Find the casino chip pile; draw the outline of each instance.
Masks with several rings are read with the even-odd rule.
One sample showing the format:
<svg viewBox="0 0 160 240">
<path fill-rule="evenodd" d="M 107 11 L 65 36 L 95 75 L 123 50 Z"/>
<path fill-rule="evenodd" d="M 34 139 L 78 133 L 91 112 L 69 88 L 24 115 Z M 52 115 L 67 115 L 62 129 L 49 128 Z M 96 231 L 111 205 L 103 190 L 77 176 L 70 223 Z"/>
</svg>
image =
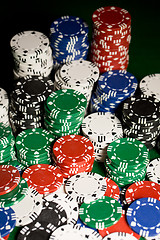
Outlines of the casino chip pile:
<svg viewBox="0 0 160 240">
<path fill-rule="evenodd" d="M 131 96 L 134 95 L 138 85 L 138 81 L 134 75 L 124 70 L 112 70 L 114 71 L 109 71 L 102 74 L 100 76 L 97 82 L 97 86 L 91 97 L 90 110 L 92 112 L 108 112 L 115 113 L 117 110 L 120 104 L 121 103 L 126 99 Z"/>
<path fill-rule="evenodd" d="M 11 93 L 10 98 L 10 109 L 9 113 L 10 121 L 13 131 L 16 137 L 21 131 L 22 131 L 26 129 L 43 127 L 43 121 L 44 115 L 43 117 L 44 109 L 44 103 L 49 95 L 53 92 L 54 88 L 53 82 L 51 81 L 49 77 L 35 76 L 28 76 L 26 77 L 17 79 L 19 80 L 14 84 L 14 89 Z"/>
<path fill-rule="evenodd" d="M 156 141 L 160 133 L 160 102 L 155 98 L 151 96 L 143 95 L 137 95 L 129 98 L 124 101 L 122 108 L 122 113 L 123 129 L 125 136 L 138 139 L 139 140 L 146 145 L 148 149 L 152 149 L 156 145 Z"/>
<path fill-rule="evenodd" d="M 35 164 L 50 164 L 51 162 L 51 155 L 50 157 L 51 149 L 51 144 L 52 144 L 54 140 L 54 136 L 45 130 L 41 128 L 36 128 L 32 129 L 27 129 L 18 134 L 16 138 L 16 144 L 15 142 L 16 147 L 16 151 L 17 159 L 20 163 L 26 167 L 28 167 Z"/>
<path fill-rule="evenodd" d="M 81 127 L 83 135 L 90 139 L 94 147 L 95 155 L 95 160 L 97 161 L 104 162 L 106 158 L 107 148 L 108 145 L 113 141 L 122 137 L 123 137 L 123 131 L 122 126 L 120 121 L 115 115 L 110 113 L 111 112 L 95 112 L 97 113 L 92 113 L 86 116 L 83 121 Z"/>
<path fill-rule="evenodd" d="M 85 60 L 75 60 L 73 61 L 65 64 L 60 68 L 56 71 L 54 84 L 55 90 L 64 89 L 73 89 L 83 93 L 87 100 L 87 106 L 88 106 L 90 101 L 91 95 L 94 85 L 98 79 L 99 77 L 99 70 L 97 66 L 93 63 L 89 61 Z"/>
<path fill-rule="evenodd" d="M 101 73 L 111 70 L 126 70 L 128 66 L 129 60 L 129 46 L 131 39 L 131 17 L 128 11 L 124 9 L 117 7 L 109 6 L 105 6 L 107 7 L 102 7 L 98 9 L 93 13 L 92 17 L 93 27 L 92 40 L 90 54 L 90 60 L 94 62 L 99 68 Z"/>
<path fill-rule="evenodd" d="M 55 66 L 63 64 L 69 62 L 74 61 L 72 60 L 86 59 L 88 55 L 89 44 L 88 37 L 88 33 L 89 29 L 87 24 L 81 18 L 73 16 L 63 16 L 53 21 L 50 27 L 50 42 L 52 50 L 53 58 Z"/>
<path fill-rule="evenodd" d="M 52 49 L 51 51 L 50 43 L 48 37 L 43 34 L 43 33 L 36 31 L 23 31 L 13 36 L 10 42 L 11 51 L 13 56 L 14 64 L 14 71 L 13 69 L 15 79 L 17 79 L 20 77 L 24 77 L 28 75 L 32 75 L 49 76 L 52 70 L 53 66 Z"/>
<path fill-rule="evenodd" d="M 91 141 L 85 137 L 84 137 L 80 135 L 68 135 L 60 138 L 54 143 L 53 148 L 52 156 L 54 163 L 55 161 L 56 166 L 58 166 L 63 174 L 63 178 L 68 178 L 73 175 L 83 172 L 90 172 L 92 169 L 95 157 L 94 148 L 94 147 Z"/>
<path fill-rule="evenodd" d="M 50 94 L 45 103 L 44 108 L 45 111 L 44 124 L 47 130 L 57 138 L 61 137 L 62 136 L 73 134 L 79 134 L 80 132 L 80 127 L 83 120 L 87 105 L 87 100 L 85 96 L 81 93 L 78 91 L 71 89 L 61 89 L 63 90 L 58 90 Z"/>
<path fill-rule="evenodd" d="M 9 101 L 7 92 L 2 88 L 0 88 L 0 123 L 2 123 L 6 125 L 9 125 L 9 118 L 8 114 L 9 106 Z"/>
<path fill-rule="evenodd" d="M 107 157 L 105 162 L 106 174 L 107 177 L 110 178 L 117 183 L 119 187 L 123 187 L 134 182 L 144 180 L 146 175 L 147 167 L 148 166 L 150 157 L 149 152 L 147 148 L 143 143 L 136 139 L 132 138 L 121 138 L 110 143 L 107 149 Z"/>
</svg>

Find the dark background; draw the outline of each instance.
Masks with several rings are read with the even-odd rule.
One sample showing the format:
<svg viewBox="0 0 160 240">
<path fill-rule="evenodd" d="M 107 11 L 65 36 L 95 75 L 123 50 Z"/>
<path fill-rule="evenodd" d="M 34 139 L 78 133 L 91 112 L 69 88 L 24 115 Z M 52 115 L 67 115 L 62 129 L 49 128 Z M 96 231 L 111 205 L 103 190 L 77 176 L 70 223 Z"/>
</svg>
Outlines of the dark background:
<svg viewBox="0 0 160 240">
<path fill-rule="evenodd" d="M 48 0 L 40 1 L 36 0 L 30 1 L 24 0 L 6 0 L 1 2 L 0 12 L 1 22 L 1 47 L 0 51 L 1 63 L 1 72 L 0 87 L 3 87 L 7 92 L 11 91 L 13 83 L 12 67 L 12 56 L 10 50 L 10 39 L 17 33 L 26 30 L 36 30 L 44 33 L 49 37 L 49 30 L 51 22 L 57 18 L 64 15 L 72 15 L 81 17 L 88 23 L 90 32 L 89 33 L 89 38 L 91 41 L 92 25 L 92 14 L 97 8 L 109 5 L 124 8 L 130 12 L 132 19 L 132 36 L 129 55 L 130 57 L 128 71 L 135 75 L 138 80 L 149 74 L 160 72 L 160 14 L 158 1 L 152 0 L 153 1 L 133 0 L 123 1 L 109 0 L 76 0 L 72 1 Z"/>
</svg>

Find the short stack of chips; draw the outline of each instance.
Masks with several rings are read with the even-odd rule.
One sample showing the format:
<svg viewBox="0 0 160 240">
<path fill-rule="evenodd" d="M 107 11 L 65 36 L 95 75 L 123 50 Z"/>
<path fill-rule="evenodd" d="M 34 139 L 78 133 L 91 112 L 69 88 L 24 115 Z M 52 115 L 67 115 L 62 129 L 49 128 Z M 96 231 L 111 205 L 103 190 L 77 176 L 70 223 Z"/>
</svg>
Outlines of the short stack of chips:
<svg viewBox="0 0 160 240">
<path fill-rule="evenodd" d="M 36 31 L 23 31 L 13 36 L 10 42 L 10 45 L 13 57 L 14 63 L 14 75 L 15 79 L 19 78 L 20 77 L 24 77 L 28 75 L 32 75 L 49 76 L 52 70 L 53 66 L 52 49 L 51 51 L 50 43 L 48 37 L 43 34 L 43 33 Z"/>
<path fill-rule="evenodd" d="M 9 101 L 7 92 L 2 88 L 0 88 L 0 123 L 2 123 L 6 125 L 9 125 L 9 119 L 8 115 L 9 105 Z"/>
<path fill-rule="evenodd" d="M 11 127 L 7 125 L 0 123 L 0 164 L 6 164 L 11 162 L 11 161 L 16 159 L 15 146 L 15 139 L 13 135 Z"/>
<path fill-rule="evenodd" d="M 98 112 L 87 115 L 84 119 L 81 126 L 82 132 L 85 137 L 89 138 L 92 143 L 94 147 L 95 155 L 95 160 L 97 161 L 104 162 L 106 158 L 107 148 L 108 145 L 113 141 L 122 137 L 123 137 L 123 131 L 122 126 L 120 121 L 115 115 L 110 113 L 111 112 Z"/>
<path fill-rule="evenodd" d="M 26 167 L 28 167 L 35 164 L 50 164 L 51 162 L 51 155 L 50 157 L 51 149 L 51 144 L 52 144 L 54 140 L 54 136 L 45 130 L 41 128 L 35 128 L 33 129 L 27 129 L 18 134 L 16 138 L 16 149 L 17 157 L 18 161 Z"/>
<path fill-rule="evenodd" d="M 93 63 L 89 61 L 85 60 L 76 60 L 69 63 L 64 64 L 61 68 L 59 68 L 55 74 L 55 80 L 54 82 L 55 90 L 64 89 L 73 89 L 83 93 L 87 100 L 87 107 L 90 101 L 91 95 L 95 82 L 98 80 L 99 76 L 99 70 L 97 66 Z"/>
<path fill-rule="evenodd" d="M 95 157 L 94 148 L 94 147 L 91 141 L 85 137 L 84 137 L 80 135 L 68 135 L 58 139 L 54 144 L 53 147 L 52 157 L 54 162 L 55 162 L 56 166 L 58 166 L 63 174 L 64 179 L 65 178 L 69 178 L 73 175 L 83 172 L 90 172 L 92 169 Z"/>
<path fill-rule="evenodd" d="M 107 7 L 102 7 L 98 9 L 93 13 L 92 17 L 93 27 L 93 31 L 91 47 L 90 56 L 90 60 L 94 62 L 99 68 L 101 73 L 111 70 L 126 70 L 128 66 L 129 60 L 129 46 L 131 39 L 131 17 L 128 11 L 124 9 L 118 7 L 110 6 L 105 6 Z"/>
<path fill-rule="evenodd" d="M 66 63 L 74 60 L 85 59 L 87 58 L 89 45 L 88 38 L 88 33 L 89 29 L 88 26 L 81 18 L 73 16 L 63 16 L 53 21 L 50 27 L 50 41 L 52 49 L 54 63 L 56 67 L 56 65 Z"/>
<path fill-rule="evenodd" d="M 157 137 L 159 136 L 160 130 L 160 102 L 155 98 L 151 96 L 143 95 L 135 95 L 125 100 L 122 107 L 122 111 L 123 129 L 125 136 L 138 139 L 139 140 L 143 143 L 150 149 L 152 149 L 156 144 Z"/>
<path fill-rule="evenodd" d="M 43 127 L 43 118 L 44 106 L 44 102 L 47 98 L 53 91 L 54 87 L 53 83 L 50 79 L 49 77 L 35 76 L 26 76 L 28 77 L 21 78 L 17 81 L 14 87 L 14 89 L 11 93 L 10 98 L 11 98 L 10 105 L 10 109 L 9 113 L 10 121 L 14 134 L 16 135 L 22 131 L 29 128 L 34 128 Z"/>
<path fill-rule="evenodd" d="M 112 70 L 114 71 L 109 71 L 102 74 L 101 75 L 98 80 L 96 89 L 93 93 L 91 99 L 90 108 L 91 112 L 108 112 L 115 113 L 122 102 L 129 97 L 133 95 L 134 95 L 138 85 L 138 82 L 134 75 L 124 70 Z"/>
<path fill-rule="evenodd" d="M 45 104 L 44 110 L 45 110 L 44 124 L 47 130 L 58 138 L 65 135 L 74 134 L 79 134 L 80 130 L 80 126 L 83 120 L 86 109 L 87 104 L 87 100 L 83 94 L 75 90 L 71 89 L 61 89 L 63 90 L 58 90 L 49 95 Z"/>
<path fill-rule="evenodd" d="M 145 145 L 143 143 L 136 139 L 132 138 L 121 138 L 110 143 L 107 149 L 107 157 L 105 162 L 106 172 L 107 177 L 110 178 L 117 183 L 119 187 L 123 187 L 134 182 L 144 180 L 145 178 L 146 173 L 146 169 L 149 163 L 150 155 L 149 156 L 149 151 Z"/>
</svg>

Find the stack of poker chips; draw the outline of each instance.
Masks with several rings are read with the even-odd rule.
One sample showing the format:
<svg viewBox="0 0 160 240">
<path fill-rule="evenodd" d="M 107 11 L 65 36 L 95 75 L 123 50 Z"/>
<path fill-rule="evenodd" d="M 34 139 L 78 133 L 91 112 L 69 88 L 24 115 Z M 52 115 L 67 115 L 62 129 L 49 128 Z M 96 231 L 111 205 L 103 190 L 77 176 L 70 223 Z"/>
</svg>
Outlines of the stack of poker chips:
<svg viewBox="0 0 160 240">
<path fill-rule="evenodd" d="M 0 164 L 7 164 L 11 161 L 16 159 L 15 148 L 15 139 L 13 135 L 11 127 L 2 123 L 0 123 Z"/>
<path fill-rule="evenodd" d="M 85 60 L 76 60 L 69 63 L 64 64 L 63 66 L 56 71 L 54 84 L 55 90 L 64 89 L 73 89 L 83 93 L 87 100 L 87 106 L 88 106 L 90 101 L 91 95 L 95 82 L 98 80 L 99 76 L 99 70 L 97 66 L 93 63 L 89 61 Z"/>
<path fill-rule="evenodd" d="M 106 158 L 107 148 L 108 145 L 113 141 L 122 137 L 123 137 L 123 131 L 122 126 L 120 121 L 115 115 L 110 113 L 111 112 L 98 112 L 87 115 L 84 119 L 81 126 L 82 132 L 85 137 L 89 138 L 92 143 L 94 147 L 95 155 L 95 160 L 97 161 L 104 162 Z"/>
<path fill-rule="evenodd" d="M 10 42 L 11 51 L 13 56 L 14 64 L 14 75 L 15 79 L 19 78 L 20 77 L 24 77 L 28 75 L 32 75 L 49 76 L 52 70 L 53 66 L 52 49 L 51 51 L 50 43 L 48 37 L 43 34 L 43 33 L 36 31 L 23 31 L 13 36 Z"/>
<path fill-rule="evenodd" d="M 62 173 L 64 178 L 68 178 L 76 174 L 83 172 L 90 172 L 92 169 L 95 157 L 94 148 L 94 147 L 91 141 L 85 137 L 80 135 L 68 135 L 60 138 L 54 143 L 53 148 L 52 156 L 53 160 L 55 163 L 60 169 Z"/>
<path fill-rule="evenodd" d="M 87 100 L 83 94 L 75 90 L 71 89 L 61 89 L 63 90 L 58 90 L 49 95 L 49 96 L 46 101 L 44 107 L 45 115 L 44 120 L 44 124 L 47 130 L 57 138 L 61 137 L 62 136 L 73 134 L 79 134 L 80 132 L 80 127 L 83 120 L 87 104 Z"/>
<path fill-rule="evenodd" d="M 107 177 L 110 178 L 117 183 L 119 187 L 124 187 L 124 186 L 132 183 L 137 181 L 141 181 L 145 179 L 147 166 L 148 166 L 150 157 L 149 152 L 149 151 L 145 145 L 140 141 L 136 139 L 132 138 L 120 138 L 110 143 L 107 149 L 107 157 L 105 162 L 106 174 Z"/>
<path fill-rule="evenodd" d="M 123 131 L 125 135 L 125 136 L 138 139 L 139 140 L 143 143 L 150 149 L 152 149 L 156 144 L 157 139 L 160 133 L 160 102 L 155 98 L 151 96 L 143 95 L 135 95 L 125 100 L 122 107 L 122 113 Z"/>
<path fill-rule="evenodd" d="M 9 125 L 8 108 L 9 110 L 9 101 L 7 92 L 2 88 L 0 88 L 0 123 L 2 123 L 6 125 Z"/>
<path fill-rule="evenodd" d="M 88 54 L 89 43 L 88 38 L 88 33 L 89 29 L 88 26 L 81 18 L 73 16 L 63 16 L 53 21 L 50 27 L 50 42 L 52 50 L 53 56 L 54 64 L 61 64 L 75 60 L 84 59 L 86 59 Z"/>
<path fill-rule="evenodd" d="M 133 95 L 134 95 L 138 85 L 138 82 L 134 75 L 124 70 L 112 70 L 114 71 L 109 71 L 102 74 L 100 76 L 97 82 L 97 86 L 91 97 L 90 110 L 92 112 L 107 112 L 116 113 L 118 108 L 123 101 L 129 97 Z"/>
<path fill-rule="evenodd" d="M 94 62 L 99 68 L 101 73 L 111 70 L 117 69 L 120 70 L 126 70 L 128 66 L 129 60 L 129 46 L 131 39 L 131 17 L 128 11 L 124 9 L 118 7 L 110 6 L 105 6 L 107 7 L 102 7 L 98 9 L 93 13 L 92 17 L 93 27 L 93 31 L 91 47 L 90 54 L 90 60 Z"/>
<path fill-rule="evenodd" d="M 41 127 L 43 126 L 43 122 L 44 102 L 51 93 L 53 92 L 54 88 L 53 82 L 51 81 L 49 77 L 35 76 L 28 76 L 26 77 L 17 79 L 19 80 L 14 84 L 14 89 L 11 93 L 10 98 L 10 109 L 9 113 L 10 121 L 14 134 L 16 135 L 22 131 L 28 128 L 36 128 Z"/>
<path fill-rule="evenodd" d="M 41 128 L 36 128 L 32 129 L 27 129 L 18 134 L 16 138 L 16 144 L 15 142 L 16 148 L 17 160 L 26 167 L 28 167 L 35 164 L 50 164 L 51 162 L 51 157 L 50 153 L 51 149 L 51 144 L 52 144 L 54 140 L 54 136 L 45 130 Z"/>
</svg>

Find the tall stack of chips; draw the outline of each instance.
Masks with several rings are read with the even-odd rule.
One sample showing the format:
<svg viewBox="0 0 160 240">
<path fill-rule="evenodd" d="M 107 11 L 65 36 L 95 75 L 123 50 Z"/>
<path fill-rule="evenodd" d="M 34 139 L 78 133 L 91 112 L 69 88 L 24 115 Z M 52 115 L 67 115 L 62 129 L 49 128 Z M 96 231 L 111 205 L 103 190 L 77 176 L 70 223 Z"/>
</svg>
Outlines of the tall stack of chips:
<svg viewBox="0 0 160 240">
<path fill-rule="evenodd" d="M 93 26 L 93 31 L 91 47 L 90 56 L 90 60 L 94 62 L 99 68 L 101 73 L 107 71 L 116 69 L 121 70 L 126 70 L 129 62 L 129 46 L 131 38 L 131 17 L 128 11 L 124 9 L 118 7 L 110 6 L 102 7 L 98 9 L 94 12 L 92 16 Z"/>
<path fill-rule="evenodd" d="M 87 24 L 81 18 L 73 16 L 63 16 L 53 21 L 50 27 L 50 40 L 53 54 L 53 58 L 55 66 L 68 62 L 75 60 L 84 59 L 86 59 L 88 54 L 89 45 L 88 38 L 88 33 L 89 29 Z"/>
<path fill-rule="evenodd" d="M 43 33 L 36 31 L 25 31 L 19 33 L 12 37 L 10 44 L 14 62 L 14 75 L 15 79 L 19 78 L 20 77 L 24 77 L 28 75 L 32 75 L 49 76 L 52 70 L 53 66 L 52 49 L 51 51 L 50 43 L 48 37 L 43 34 Z"/>
</svg>

